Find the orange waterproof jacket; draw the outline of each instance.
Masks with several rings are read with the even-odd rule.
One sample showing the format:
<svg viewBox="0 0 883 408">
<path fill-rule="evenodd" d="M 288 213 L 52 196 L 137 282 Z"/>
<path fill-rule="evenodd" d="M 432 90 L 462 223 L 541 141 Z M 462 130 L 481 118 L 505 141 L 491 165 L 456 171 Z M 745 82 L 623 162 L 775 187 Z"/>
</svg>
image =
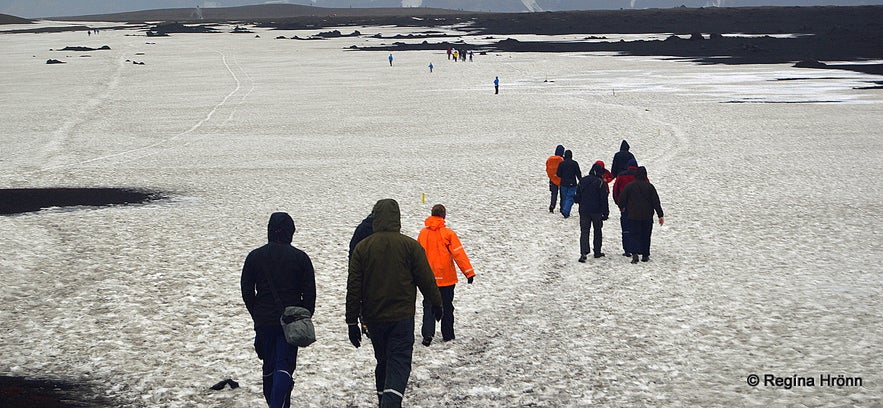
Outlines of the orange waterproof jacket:
<svg viewBox="0 0 883 408">
<path fill-rule="evenodd" d="M 417 240 L 423 246 L 430 266 L 435 276 L 437 286 L 442 287 L 455 285 L 458 281 L 454 263 L 455 262 L 465 277 L 469 278 L 476 275 L 468 257 L 458 237 L 454 231 L 446 227 L 444 218 L 437 216 L 430 216 L 425 221 L 425 227 L 420 232 Z"/>
<path fill-rule="evenodd" d="M 546 170 L 548 177 L 553 184 L 560 186 L 561 179 L 556 174 L 560 163 L 564 160 L 562 156 L 557 155 L 553 155 L 548 158 L 546 162 Z"/>
</svg>

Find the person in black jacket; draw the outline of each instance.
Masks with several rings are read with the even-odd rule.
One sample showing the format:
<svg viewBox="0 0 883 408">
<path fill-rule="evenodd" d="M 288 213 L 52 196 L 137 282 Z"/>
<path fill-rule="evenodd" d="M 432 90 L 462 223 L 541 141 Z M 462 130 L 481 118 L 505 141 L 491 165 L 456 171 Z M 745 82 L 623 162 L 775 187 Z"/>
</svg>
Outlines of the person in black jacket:
<svg viewBox="0 0 883 408">
<path fill-rule="evenodd" d="M 360 224 L 356 228 L 349 244 L 349 253 L 348 258 L 351 258 L 354 250 L 358 243 L 369 236 L 373 233 L 373 226 L 374 216 L 372 212 L 362 220 Z M 364 321 L 361 321 L 360 325 L 362 332 L 366 337 L 370 338 L 370 334 Z"/>
<path fill-rule="evenodd" d="M 574 201 L 574 198 L 579 180 L 583 177 L 578 162 L 572 159 L 572 151 L 567 149 L 564 153 L 564 159 L 559 165 L 556 174 L 560 179 L 560 187 L 561 203 L 560 210 L 564 218 L 569 218 Z"/>
<path fill-rule="evenodd" d="M 642 254 L 641 261 L 645 262 L 649 260 L 654 210 L 658 216 L 660 225 L 664 225 L 664 215 L 656 188 L 648 181 L 647 170 L 642 166 L 637 168 L 634 181 L 625 186 L 619 196 L 618 205 L 626 210 L 629 223 L 630 241 L 632 246 L 630 250 L 633 264 L 638 262 L 638 255 Z"/>
<path fill-rule="evenodd" d="M 609 217 L 609 193 L 606 183 L 601 177 L 606 170 L 596 162 L 592 167 L 588 175 L 581 179 L 574 200 L 579 205 L 580 225 L 580 255 L 579 262 L 585 262 L 589 251 L 589 237 L 592 227 L 595 231 L 592 247 L 595 259 L 606 255 L 601 252 L 602 242 L 602 233 L 603 221 Z"/>
<path fill-rule="evenodd" d="M 291 245 L 295 225 L 288 213 L 278 212 L 271 215 L 268 225 L 268 243 L 250 252 L 246 258 L 241 275 L 241 290 L 243 301 L 254 322 L 255 338 L 254 347 L 259 359 L 263 360 L 263 393 L 270 408 L 289 407 L 293 382 L 292 375 L 296 366 L 297 348 L 286 341 L 280 321 L 284 308 L 288 306 L 300 306 L 314 314 L 316 297 L 315 274 L 311 260 L 307 254 Z"/>
<path fill-rule="evenodd" d="M 628 164 L 630 160 L 635 160 L 635 156 L 629 151 L 630 146 L 626 140 L 622 140 L 620 150 L 614 155 L 610 170 L 614 177 L 618 176 L 622 171 L 626 170 Z"/>
</svg>

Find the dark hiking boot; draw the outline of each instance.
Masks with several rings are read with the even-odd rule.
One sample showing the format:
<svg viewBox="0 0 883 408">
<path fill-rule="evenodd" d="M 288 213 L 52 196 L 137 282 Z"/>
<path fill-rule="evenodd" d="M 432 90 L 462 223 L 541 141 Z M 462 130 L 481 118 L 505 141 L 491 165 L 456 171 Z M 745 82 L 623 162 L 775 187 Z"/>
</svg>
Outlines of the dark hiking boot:
<svg viewBox="0 0 883 408">
<path fill-rule="evenodd" d="M 449 342 L 455 339 L 454 337 L 449 337 L 451 338 L 443 338 L 443 342 Z"/>
<path fill-rule="evenodd" d="M 633 255 L 629 252 L 625 252 L 621 255 L 626 257 L 630 257 Z"/>
<path fill-rule="evenodd" d="M 578 260 L 578 262 L 583 263 L 585 263 L 587 258 L 587 256 L 585 255 L 581 255 Z"/>
<path fill-rule="evenodd" d="M 424 346 L 428 347 L 430 346 L 432 341 L 432 337 L 424 337 L 421 343 Z"/>
<path fill-rule="evenodd" d="M 639 262 L 639 258 L 638 254 L 632 254 L 632 259 L 630 263 L 635 264 L 637 264 Z"/>
<path fill-rule="evenodd" d="M 641 259 L 642 262 L 648 262 L 649 260 L 649 255 L 643 255 Z"/>
<path fill-rule="evenodd" d="M 554 208 L 556 207 L 549 207 L 549 211 L 550 213 L 554 213 Z"/>
<path fill-rule="evenodd" d="M 598 252 L 598 253 L 593 254 L 594 258 L 600 258 L 605 256 L 605 254 L 604 253 Z"/>
</svg>

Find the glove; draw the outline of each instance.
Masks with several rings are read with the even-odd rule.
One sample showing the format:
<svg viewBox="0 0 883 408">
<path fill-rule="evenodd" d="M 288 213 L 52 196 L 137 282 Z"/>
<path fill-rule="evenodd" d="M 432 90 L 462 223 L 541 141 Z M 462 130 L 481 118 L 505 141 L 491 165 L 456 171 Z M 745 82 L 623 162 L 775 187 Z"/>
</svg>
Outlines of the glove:
<svg viewBox="0 0 883 408">
<path fill-rule="evenodd" d="M 469 284 L 472 284 L 474 279 L 474 275 L 473 277 L 469 277 L 467 280 L 468 285 Z"/>
<path fill-rule="evenodd" d="M 437 322 L 441 320 L 442 318 L 443 310 L 441 306 L 437 305 L 432 305 L 431 310 L 434 318 Z"/>
<path fill-rule="evenodd" d="M 361 344 L 362 333 L 360 328 L 358 324 L 348 324 L 349 335 L 349 339 L 352 344 L 357 348 L 359 348 Z"/>
<path fill-rule="evenodd" d="M 604 221 L 608 220 L 609 216 L 607 215 L 602 215 L 601 220 Z"/>
</svg>

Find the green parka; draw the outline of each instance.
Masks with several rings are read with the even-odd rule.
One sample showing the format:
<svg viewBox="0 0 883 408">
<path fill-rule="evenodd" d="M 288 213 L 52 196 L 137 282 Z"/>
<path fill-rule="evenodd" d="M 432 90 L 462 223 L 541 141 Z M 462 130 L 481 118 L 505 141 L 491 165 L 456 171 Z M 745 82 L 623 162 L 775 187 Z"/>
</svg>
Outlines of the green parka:
<svg viewBox="0 0 883 408">
<path fill-rule="evenodd" d="M 400 211 L 397 201 L 390 199 L 384 199 L 377 202 L 374 207 L 373 234 L 361 241 L 354 249 L 349 265 L 346 300 L 346 323 L 356 324 L 360 315 L 365 322 L 391 322 L 414 318 L 417 288 L 432 305 L 442 306 L 442 300 L 432 271 L 429 265 L 423 248 L 416 240 L 400 233 L 401 229 Z"/>
</svg>

